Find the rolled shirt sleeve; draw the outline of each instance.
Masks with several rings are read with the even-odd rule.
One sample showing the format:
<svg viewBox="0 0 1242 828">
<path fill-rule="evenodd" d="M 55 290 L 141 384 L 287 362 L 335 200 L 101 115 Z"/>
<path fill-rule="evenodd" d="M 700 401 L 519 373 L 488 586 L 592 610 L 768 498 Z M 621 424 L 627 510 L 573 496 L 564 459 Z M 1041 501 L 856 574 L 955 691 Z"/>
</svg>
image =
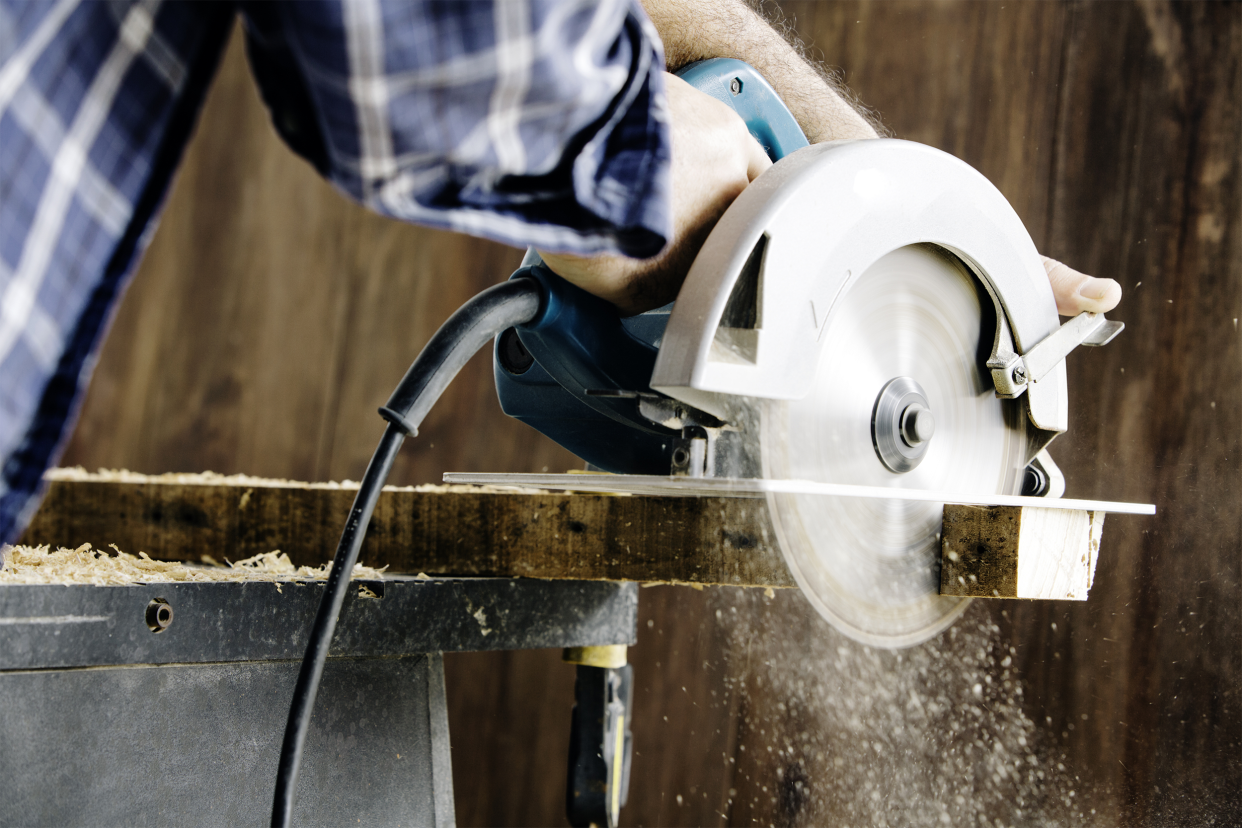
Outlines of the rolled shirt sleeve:
<svg viewBox="0 0 1242 828">
<path fill-rule="evenodd" d="M 342 191 L 374 210 L 394 218 L 495 239 L 505 243 L 579 254 L 618 253 L 642 258 L 657 254 L 670 235 L 670 143 L 659 37 L 636 0 L 613 0 L 395 3 L 359 0 L 347 3 L 305 3 L 246 6 L 251 61 L 278 132 Z"/>
<path fill-rule="evenodd" d="M 45 469 L 61 455 L 108 324 L 135 264 L 150 240 L 161 205 L 234 22 L 234 6 L 139 0 L 98 3 L 76 0 L 37 3 L 0 0 L 0 544 L 16 540 L 37 507 Z"/>
<path fill-rule="evenodd" d="M 669 237 L 670 151 L 659 39 L 635 0 L 509 0 L 458 2 L 419 0 L 306 0 L 286 3 L 242 3 L 250 62 L 279 134 L 341 190 L 384 215 L 507 242 L 581 254 L 616 252 L 639 257 L 655 255 Z M 44 470 L 61 455 L 115 305 L 154 231 L 161 205 L 234 22 L 237 5 L 153 0 L 0 2 L 0 543 L 16 540 L 38 504 Z"/>
</svg>

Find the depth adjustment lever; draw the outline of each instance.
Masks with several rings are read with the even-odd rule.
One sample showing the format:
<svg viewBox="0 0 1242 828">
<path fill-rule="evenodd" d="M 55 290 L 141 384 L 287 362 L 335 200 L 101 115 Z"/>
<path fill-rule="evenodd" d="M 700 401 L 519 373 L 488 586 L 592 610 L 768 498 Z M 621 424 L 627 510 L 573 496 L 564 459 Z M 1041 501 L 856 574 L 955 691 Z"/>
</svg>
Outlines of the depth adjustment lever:
<svg viewBox="0 0 1242 828">
<path fill-rule="evenodd" d="M 1006 318 L 1001 314 L 995 347 L 987 365 L 990 369 L 998 397 L 1009 399 L 1019 397 L 1031 382 L 1038 382 L 1067 357 L 1070 352 L 1080 345 L 1096 347 L 1107 344 L 1125 328 L 1124 323 L 1105 319 L 1103 314 L 1083 312 L 1058 328 L 1025 354 L 1019 355 L 1014 351 L 1012 336 Z"/>
</svg>

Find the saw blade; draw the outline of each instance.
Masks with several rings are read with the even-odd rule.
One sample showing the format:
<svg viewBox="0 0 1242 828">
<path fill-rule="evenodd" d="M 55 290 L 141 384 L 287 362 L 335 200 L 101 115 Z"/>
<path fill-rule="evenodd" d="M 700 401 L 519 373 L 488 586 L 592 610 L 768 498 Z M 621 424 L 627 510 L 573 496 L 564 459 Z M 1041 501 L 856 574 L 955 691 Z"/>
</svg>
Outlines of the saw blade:
<svg viewBox="0 0 1242 828">
<path fill-rule="evenodd" d="M 1025 458 L 1026 420 L 1020 402 L 998 399 L 984 363 L 994 330 L 987 330 L 991 299 L 962 264 L 939 248 L 920 244 L 888 253 L 860 276 L 835 303 L 821 335 L 822 354 L 811 392 L 799 401 L 768 401 L 761 410 L 760 449 L 764 477 L 977 494 L 1016 494 L 1020 489 Z M 969 599 L 940 597 L 938 565 L 942 504 L 907 500 L 842 498 L 771 492 L 766 496 L 783 555 L 796 581 L 820 614 L 852 638 L 868 644 L 890 648 L 914 645 L 947 628 L 965 609 Z M 929 439 L 909 445 L 902 430 L 915 403 L 931 412 L 935 427 Z"/>
</svg>

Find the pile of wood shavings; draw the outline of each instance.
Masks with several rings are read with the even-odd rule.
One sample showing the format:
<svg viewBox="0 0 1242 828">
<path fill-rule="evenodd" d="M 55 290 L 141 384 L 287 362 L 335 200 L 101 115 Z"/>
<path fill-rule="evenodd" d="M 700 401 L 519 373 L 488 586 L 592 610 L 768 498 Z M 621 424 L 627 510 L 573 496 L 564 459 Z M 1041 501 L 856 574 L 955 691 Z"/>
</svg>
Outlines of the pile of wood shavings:
<svg viewBox="0 0 1242 828">
<path fill-rule="evenodd" d="M 90 473 L 82 466 L 50 469 L 43 476 L 48 481 L 105 482 L 143 484 L 204 485 L 345 490 L 357 490 L 361 483 L 349 480 L 311 483 L 281 479 L 264 478 L 242 474 L 226 475 L 210 471 L 195 473 L 168 473 L 157 475 L 148 475 L 121 469 L 101 469 Z M 422 484 L 415 486 L 385 486 L 383 491 L 458 493 L 548 494 L 547 489 L 485 485 L 441 484 Z"/>
<path fill-rule="evenodd" d="M 280 582 L 326 580 L 332 563 L 316 567 L 295 567 L 287 555 L 279 550 L 257 555 L 235 563 L 199 565 L 153 560 L 144 551 L 135 556 L 121 551 L 113 545 L 114 554 L 95 549 L 88 543 L 74 549 L 60 548 L 54 551 L 48 546 L 0 546 L 3 565 L 0 574 L 0 584 L 56 584 L 125 585 L 179 582 L 273 582 L 279 590 Z M 356 564 L 351 575 L 352 579 L 382 580 L 384 570 Z"/>
</svg>

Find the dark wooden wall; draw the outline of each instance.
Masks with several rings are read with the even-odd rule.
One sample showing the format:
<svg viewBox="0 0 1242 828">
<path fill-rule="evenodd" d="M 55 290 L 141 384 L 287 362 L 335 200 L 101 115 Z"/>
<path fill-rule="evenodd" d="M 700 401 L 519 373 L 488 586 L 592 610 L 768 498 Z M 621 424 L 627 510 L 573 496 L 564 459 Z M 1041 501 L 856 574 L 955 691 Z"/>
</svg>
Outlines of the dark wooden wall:
<svg viewBox="0 0 1242 828">
<path fill-rule="evenodd" d="M 782 4 L 797 28 L 899 135 L 951 151 L 985 172 L 1010 199 L 1044 252 L 1123 283 L 1126 332 L 1113 346 L 1071 357 L 1072 428 L 1053 448 L 1075 495 L 1157 502 L 1156 519 L 1110 517 L 1095 587 L 1087 605 L 977 604 L 949 633 L 903 653 L 872 652 L 839 636 L 810 612 L 797 594 L 652 588 L 642 593 L 633 787 L 623 820 L 635 824 L 939 825 L 1002 824 L 1199 825 L 1242 820 L 1240 565 L 1242 558 L 1242 357 L 1237 317 L 1242 316 L 1242 5 L 1222 3 L 828 2 Z M 521 254 L 496 245 L 388 222 L 347 203 L 281 146 L 268 126 L 235 41 L 214 88 L 160 228 L 112 329 L 65 463 L 153 472 L 205 470 L 318 480 L 359 477 L 382 427 L 375 410 L 433 329 L 469 295 L 509 275 Z M 460 655 L 447 659 L 459 820 L 463 824 L 559 825 L 573 673 L 553 652 Z M 445 470 L 533 471 L 574 467 L 572 456 L 499 413 L 485 356 L 471 363 L 397 462 L 395 483 L 434 481 Z"/>
</svg>

